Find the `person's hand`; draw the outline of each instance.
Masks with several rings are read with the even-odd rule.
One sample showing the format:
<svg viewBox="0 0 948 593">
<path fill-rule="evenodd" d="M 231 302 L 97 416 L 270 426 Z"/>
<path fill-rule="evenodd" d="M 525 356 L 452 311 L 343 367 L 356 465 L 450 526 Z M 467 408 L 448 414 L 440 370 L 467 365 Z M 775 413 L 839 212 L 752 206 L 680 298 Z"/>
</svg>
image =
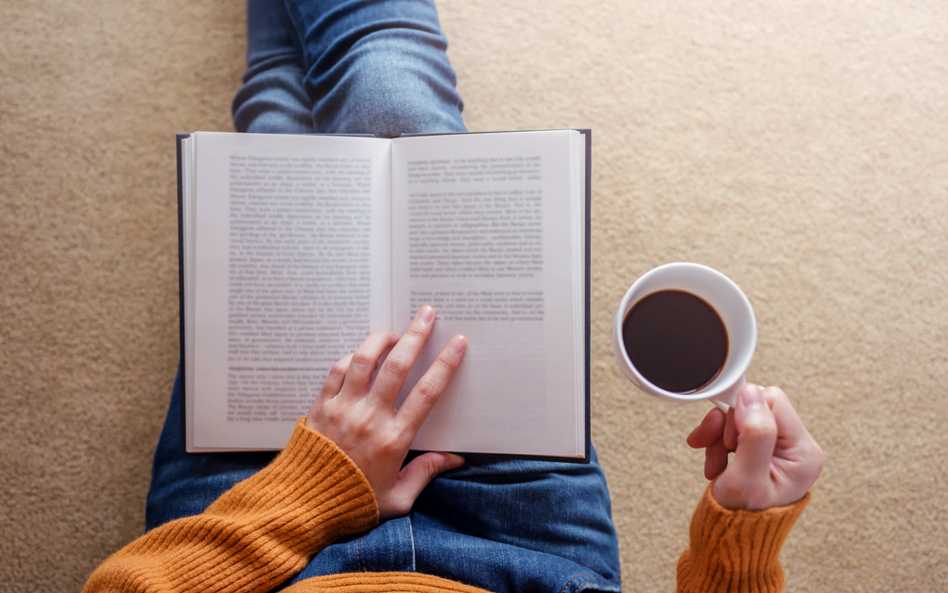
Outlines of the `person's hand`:
<svg viewBox="0 0 948 593">
<path fill-rule="evenodd" d="M 686 440 L 690 447 L 706 449 L 705 476 L 710 480 L 717 478 L 712 488 L 712 495 L 719 504 L 728 509 L 762 510 L 791 504 L 804 497 L 821 472 L 823 465 L 823 452 L 805 427 L 783 391 L 776 387 L 762 388 L 749 384 L 740 391 L 735 405 L 726 415 L 717 408 L 711 410 Z M 732 451 L 735 457 L 729 462 L 728 457 Z"/>
<path fill-rule="evenodd" d="M 319 394 L 307 415 L 306 425 L 331 440 L 347 454 L 365 475 L 376 497 L 381 520 L 406 515 L 427 483 L 441 472 L 464 465 L 464 458 L 453 454 L 430 452 L 419 456 L 401 468 L 414 437 L 460 363 L 466 348 L 466 340 L 461 336 L 454 336 L 396 411 L 394 407 L 396 398 L 434 324 L 435 310 L 425 305 L 419 311 L 401 340 L 392 332 L 376 332 L 369 336 L 354 353 L 337 362 L 330 371 Z M 383 354 L 391 350 L 373 382 L 373 375 Z"/>
</svg>

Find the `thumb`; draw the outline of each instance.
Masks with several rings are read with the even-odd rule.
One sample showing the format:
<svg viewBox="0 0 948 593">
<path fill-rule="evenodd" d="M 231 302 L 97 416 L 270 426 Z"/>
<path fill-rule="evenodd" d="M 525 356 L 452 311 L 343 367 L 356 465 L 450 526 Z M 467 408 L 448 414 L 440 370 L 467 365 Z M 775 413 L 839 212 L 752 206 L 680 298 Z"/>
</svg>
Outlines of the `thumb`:
<svg viewBox="0 0 948 593">
<path fill-rule="evenodd" d="M 398 483 L 393 494 L 399 500 L 409 509 L 428 483 L 438 475 L 443 472 L 462 466 L 466 462 L 463 457 L 449 453 L 437 452 L 428 452 L 414 459 L 401 470 Z"/>
<path fill-rule="evenodd" d="M 748 486 L 764 487 L 770 480 L 770 469 L 777 438 L 777 425 L 773 412 L 767 404 L 760 386 L 750 384 L 740 392 L 734 414 L 734 419 L 738 435 L 736 449 L 730 470 L 740 482 Z"/>
</svg>

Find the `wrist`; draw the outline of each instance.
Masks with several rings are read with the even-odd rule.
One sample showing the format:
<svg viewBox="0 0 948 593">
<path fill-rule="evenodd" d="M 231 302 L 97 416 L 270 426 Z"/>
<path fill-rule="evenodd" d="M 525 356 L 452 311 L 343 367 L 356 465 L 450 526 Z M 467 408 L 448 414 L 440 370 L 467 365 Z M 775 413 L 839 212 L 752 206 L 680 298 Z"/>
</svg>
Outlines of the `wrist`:
<svg viewBox="0 0 948 593">
<path fill-rule="evenodd" d="M 802 488 L 789 492 L 774 492 L 766 485 L 757 487 L 743 483 L 738 480 L 721 480 L 722 476 L 717 476 L 708 487 L 714 501 L 723 508 L 730 511 L 738 511 L 759 512 L 774 508 L 784 507 L 798 503 L 808 495 L 807 491 L 799 492 Z"/>
</svg>

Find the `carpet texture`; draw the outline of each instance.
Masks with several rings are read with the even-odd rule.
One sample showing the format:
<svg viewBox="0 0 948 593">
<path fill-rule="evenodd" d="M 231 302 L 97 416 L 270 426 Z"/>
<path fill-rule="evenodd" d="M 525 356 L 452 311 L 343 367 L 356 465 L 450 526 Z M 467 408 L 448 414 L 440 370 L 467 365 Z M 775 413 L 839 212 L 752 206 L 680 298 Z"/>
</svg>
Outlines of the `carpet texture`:
<svg viewBox="0 0 948 593">
<path fill-rule="evenodd" d="M 679 260 L 703 262 L 730 275 L 747 293 L 757 313 L 760 343 L 748 379 L 785 388 L 827 457 L 811 503 L 782 552 L 790 591 L 941 591 L 948 588 L 948 306 L 948 4 L 932 0 L 805 2 L 645 0 L 528 0 L 504 5 L 486 0 L 442 0 L 439 5 L 471 130 L 591 127 L 594 135 L 592 293 L 593 431 L 612 492 L 627 591 L 673 591 L 676 558 L 686 544 L 688 519 L 704 487 L 701 454 L 688 449 L 683 439 L 708 409 L 707 404 L 675 405 L 652 400 L 624 381 L 611 353 L 610 326 L 615 308 L 630 282 L 654 265 Z M 76 591 L 102 559 L 140 534 L 151 460 L 179 358 L 174 133 L 198 130 L 232 131 L 228 107 L 244 67 L 244 13 L 239 2 L 27 0 L 0 4 L 0 505 L 0 591 Z"/>
</svg>

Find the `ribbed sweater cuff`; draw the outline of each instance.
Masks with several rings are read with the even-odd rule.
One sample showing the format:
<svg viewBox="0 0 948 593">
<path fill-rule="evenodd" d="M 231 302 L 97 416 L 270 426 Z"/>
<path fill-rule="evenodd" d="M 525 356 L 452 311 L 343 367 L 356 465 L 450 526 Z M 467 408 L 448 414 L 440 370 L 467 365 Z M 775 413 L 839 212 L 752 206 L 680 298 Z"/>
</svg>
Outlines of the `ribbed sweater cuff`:
<svg viewBox="0 0 948 593">
<path fill-rule="evenodd" d="M 707 489 L 694 514 L 690 529 L 690 548 L 683 553 L 678 564 L 678 592 L 733 592 L 776 593 L 784 587 L 784 574 L 778 558 L 783 543 L 809 501 L 810 495 L 791 505 L 759 511 L 729 510 L 722 507 L 711 495 L 713 482 Z"/>
<path fill-rule="evenodd" d="M 325 537 L 330 540 L 370 529 L 378 524 L 378 511 L 373 492 L 363 474 L 350 458 L 326 437 L 306 427 L 305 417 L 299 419 L 285 449 L 266 467 L 225 494 L 206 510 L 205 514 L 224 513 L 233 516 L 256 514 L 258 521 L 278 521 L 288 513 L 299 522 L 306 522 L 311 530 L 313 520 L 317 520 Z"/>
<path fill-rule="evenodd" d="M 252 477 L 237 484 L 200 515 L 178 519 L 151 531 L 111 557 L 90 578 L 87 590 L 238 591 L 244 592 L 268 591 L 301 570 L 315 553 L 325 546 L 344 536 L 366 531 L 378 524 L 378 508 L 371 488 L 361 471 L 337 446 L 321 435 L 307 428 L 303 418 L 297 424 L 286 448 L 265 468 Z"/>
</svg>

